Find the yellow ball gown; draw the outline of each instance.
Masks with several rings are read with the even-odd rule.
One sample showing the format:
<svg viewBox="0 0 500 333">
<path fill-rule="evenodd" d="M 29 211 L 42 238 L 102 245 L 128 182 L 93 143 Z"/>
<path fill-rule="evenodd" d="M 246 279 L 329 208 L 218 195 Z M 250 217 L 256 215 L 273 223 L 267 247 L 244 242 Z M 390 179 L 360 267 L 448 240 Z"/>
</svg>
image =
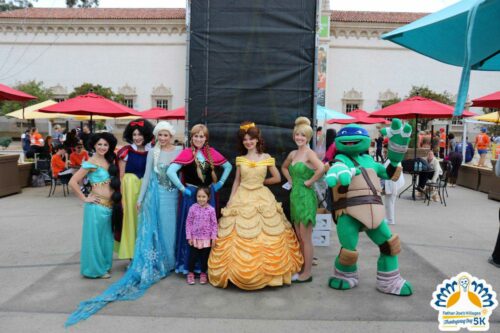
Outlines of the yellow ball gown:
<svg viewBox="0 0 500 333">
<path fill-rule="evenodd" d="M 231 200 L 231 206 L 222 209 L 222 216 L 219 222 L 217 242 L 211 251 L 208 263 L 208 270 L 209 280 L 212 286 L 226 288 L 229 281 L 241 289 L 248 290 L 254 290 L 263 288 L 267 286 L 278 286 L 291 283 L 291 276 L 301 270 L 303 259 L 298 241 L 291 225 L 284 214 L 281 204 L 277 202 L 273 194 L 264 184 L 268 166 L 275 166 L 274 157 L 255 162 L 241 156 L 236 158 L 236 165 L 240 167 L 241 178 L 239 187 Z"/>
</svg>

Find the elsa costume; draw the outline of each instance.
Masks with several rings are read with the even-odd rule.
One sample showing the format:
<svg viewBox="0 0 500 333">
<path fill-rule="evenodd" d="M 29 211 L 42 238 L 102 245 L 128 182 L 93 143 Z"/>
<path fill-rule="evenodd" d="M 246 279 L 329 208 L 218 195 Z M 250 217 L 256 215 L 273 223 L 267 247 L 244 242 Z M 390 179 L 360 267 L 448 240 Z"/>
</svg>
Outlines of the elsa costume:
<svg viewBox="0 0 500 333">
<path fill-rule="evenodd" d="M 175 269 L 175 247 L 178 191 L 167 176 L 166 171 L 171 163 L 181 150 L 177 147 L 170 151 L 162 151 L 158 145 L 148 152 L 146 168 L 138 201 L 141 205 L 139 216 L 139 223 L 134 253 L 134 258 L 124 276 L 118 281 L 113 284 L 99 296 L 80 303 L 78 309 L 70 315 L 65 325 L 70 326 L 89 317 L 100 310 L 110 302 L 124 300 L 134 300 L 140 298 L 150 286 L 169 275 Z M 160 122 L 154 129 L 155 138 L 161 130 L 166 130 L 175 136 L 175 129 L 167 122 Z"/>
</svg>

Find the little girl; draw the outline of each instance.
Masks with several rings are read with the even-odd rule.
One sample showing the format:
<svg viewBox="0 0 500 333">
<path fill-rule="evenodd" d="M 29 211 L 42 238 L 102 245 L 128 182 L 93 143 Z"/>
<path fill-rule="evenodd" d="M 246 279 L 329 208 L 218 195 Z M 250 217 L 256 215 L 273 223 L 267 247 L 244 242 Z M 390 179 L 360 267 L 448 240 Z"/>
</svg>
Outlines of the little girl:
<svg viewBox="0 0 500 333">
<path fill-rule="evenodd" d="M 211 246 L 215 245 L 215 241 L 217 237 L 217 222 L 215 210 L 208 202 L 210 197 L 210 190 L 206 187 L 198 187 L 196 194 L 197 202 L 190 207 L 186 221 L 186 238 L 190 246 L 190 253 L 187 279 L 187 283 L 191 285 L 195 284 L 194 266 L 196 262 L 199 258 L 201 267 L 200 280 L 200 284 L 207 284 L 207 264 Z"/>
</svg>

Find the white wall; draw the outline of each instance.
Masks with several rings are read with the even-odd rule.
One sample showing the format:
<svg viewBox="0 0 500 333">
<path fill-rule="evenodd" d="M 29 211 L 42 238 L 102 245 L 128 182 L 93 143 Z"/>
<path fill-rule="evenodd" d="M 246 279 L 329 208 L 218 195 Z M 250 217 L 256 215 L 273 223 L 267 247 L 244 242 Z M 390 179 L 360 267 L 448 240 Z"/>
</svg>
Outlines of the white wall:
<svg viewBox="0 0 500 333">
<path fill-rule="evenodd" d="M 378 102 L 379 94 L 389 89 L 398 94 L 400 98 L 404 98 L 413 86 L 420 86 L 424 85 L 439 93 L 447 91 L 453 95 L 457 94 L 461 72 L 460 68 L 444 64 L 398 46 L 390 42 L 373 39 L 353 40 L 354 41 L 343 39 L 332 39 L 328 55 L 327 94 L 326 105 L 332 109 L 342 111 L 342 100 L 344 92 L 354 89 L 363 93 L 363 109 L 373 111 L 379 108 Z M 472 71 L 469 93 L 470 98 L 476 98 L 498 90 L 500 86 L 500 72 L 484 72 Z"/>
</svg>

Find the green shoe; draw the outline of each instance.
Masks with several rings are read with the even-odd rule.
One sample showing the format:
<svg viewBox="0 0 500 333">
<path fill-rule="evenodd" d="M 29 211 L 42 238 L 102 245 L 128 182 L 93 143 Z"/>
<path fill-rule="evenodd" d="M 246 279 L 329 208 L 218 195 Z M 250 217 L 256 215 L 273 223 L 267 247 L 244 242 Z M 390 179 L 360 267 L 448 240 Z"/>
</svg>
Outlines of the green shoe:
<svg viewBox="0 0 500 333">
<path fill-rule="evenodd" d="M 351 287 L 347 281 L 345 280 L 334 277 L 331 277 L 329 280 L 329 287 L 338 290 L 346 290 L 351 289 Z"/>
</svg>

